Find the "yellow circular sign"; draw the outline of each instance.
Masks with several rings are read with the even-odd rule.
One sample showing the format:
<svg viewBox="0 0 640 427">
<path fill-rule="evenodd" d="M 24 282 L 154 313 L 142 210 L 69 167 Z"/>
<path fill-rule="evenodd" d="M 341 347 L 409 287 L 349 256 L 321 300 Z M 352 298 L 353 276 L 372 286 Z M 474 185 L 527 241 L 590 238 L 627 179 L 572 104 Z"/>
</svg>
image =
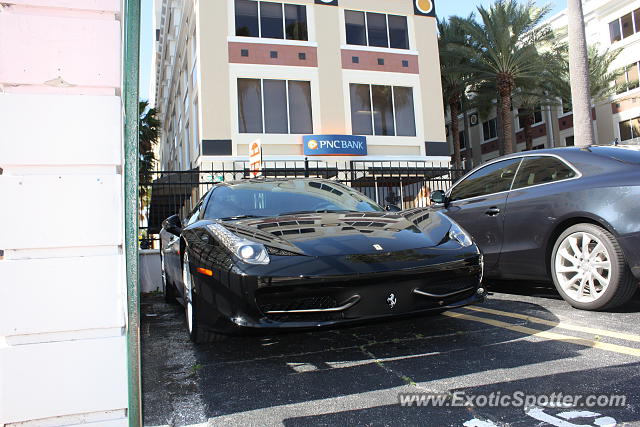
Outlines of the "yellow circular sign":
<svg viewBox="0 0 640 427">
<path fill-rule="evenodd" d="M 422 13 L 427 14 L 433 11 L 433 2 L 430 0 L 415 0 L 415 4 L 417 9 Z"/>
<path fill-rule="evenodd" d="M 308 148 L 314 150 L 318 148 L 318 144 L 316 140 L 311 140 L 309 141 L 308 142 Z"/>
</svg>

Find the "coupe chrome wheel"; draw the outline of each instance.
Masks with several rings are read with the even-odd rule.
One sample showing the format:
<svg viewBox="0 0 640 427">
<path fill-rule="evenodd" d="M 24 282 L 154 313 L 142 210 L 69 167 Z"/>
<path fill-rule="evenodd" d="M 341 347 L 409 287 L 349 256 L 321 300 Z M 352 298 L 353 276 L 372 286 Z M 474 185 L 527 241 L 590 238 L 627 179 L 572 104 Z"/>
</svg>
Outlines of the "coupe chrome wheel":
<svg viewBox="0 0 640 427">
<path fill-rule="evenodd" d="M 185 254 L 185 257 L 183 263 L 183 280 L 185 288 L 184 299 L 185 297 L 185 303 L 186 317 L 188 329 L 190 333 L 193 331 L 193 316 L 192 293 L 192 280 L 191 273 L 189 267 L 188 255 Z"/>
<path fill-rule="evenodd" d="M 564 292 L 571 298 L 578 302 L 587 303 L 596 301 L 603 295 L 609 286 L 611 279 L 611 257 L 603 242 L 591 233 L 581 231 L 568 235 L 560 244 L 555 257 L 555 268 L 556 280 Z"/>
<path fill-rule="evenodd" d="M 161 276 L 163 288 L 163 292 L 166 292 L 167 285 L 165 267 L 165 261 L 162 252 L 160 253 L 161 267 Z"/>
</svg>

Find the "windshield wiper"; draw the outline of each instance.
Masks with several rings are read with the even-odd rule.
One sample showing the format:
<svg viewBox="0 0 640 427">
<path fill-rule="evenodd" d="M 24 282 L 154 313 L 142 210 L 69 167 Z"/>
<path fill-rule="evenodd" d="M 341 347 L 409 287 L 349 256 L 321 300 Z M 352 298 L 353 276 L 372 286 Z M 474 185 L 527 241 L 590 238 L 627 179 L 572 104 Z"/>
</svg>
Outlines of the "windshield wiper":
<svg viewBox="0 0 640 427">
<path fill-rule="evenodd" d="M 324 209 L 321 209 L 317 210 L 305 210 L 289 212 L 281 213 L 279 214 L 280 216 L 289 215 L 303 214 L 312 213 L 335 213 L 354 212 L 358 212 L 360 211 L 352 210 L 338 210 Z"/>
<path fill-rule="evenodd" d="M 235 216 L 219 218 L 218 219 L 222 221 L 235 220 L 253 218 L 262 218 L 265 216 L 253 215 L 237 215 Z"/>
</svg>

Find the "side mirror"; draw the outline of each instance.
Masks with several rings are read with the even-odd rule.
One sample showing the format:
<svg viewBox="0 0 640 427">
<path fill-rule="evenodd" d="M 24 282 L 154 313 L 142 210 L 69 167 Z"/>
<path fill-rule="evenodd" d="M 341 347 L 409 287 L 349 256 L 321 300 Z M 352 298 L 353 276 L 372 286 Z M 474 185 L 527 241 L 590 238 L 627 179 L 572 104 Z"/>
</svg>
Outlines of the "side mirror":
<svg viewBox="0 0 640 427">
<path fill-rule="evenodd" d="M 166 231 L 177 236 L 181 235 L 182 228 L 181 221 L 178 215 L 176 214 L 171 216 L 163 221 L 162 226 Z"/>
<path fill-rule="evenodd" d="M 430 197 L 431 201 L 437 204 L 441 204 L 446 205 L 447 203 L 447 198 L 445 192 L 442 190 L 436 190 L 431 193 Z"/>
<path fill-rule="evenodd" d="M 385 206 L 385 210 L 391 212 L 398 212 L 402 210 L 401 208 L 396 205 L 392 204 L 389 204 Z"/>
</svg>

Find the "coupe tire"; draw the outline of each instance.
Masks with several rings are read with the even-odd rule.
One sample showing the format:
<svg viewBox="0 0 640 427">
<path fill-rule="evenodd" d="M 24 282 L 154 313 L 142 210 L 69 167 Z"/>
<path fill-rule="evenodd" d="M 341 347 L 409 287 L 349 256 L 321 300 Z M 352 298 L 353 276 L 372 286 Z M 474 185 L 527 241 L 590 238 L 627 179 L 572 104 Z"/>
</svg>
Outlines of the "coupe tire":
<svg viewBox="0 0 640 427">
<path fill-rule="evenodd" d="M 573 307 L 586 310 L 606 310 L 622 305 L 631 299 L 637 288 L 637 281 L 633 276 L 626 263 L 622 250 L 614 236 L 606 230 L 593 224 L 584 223 L 575 225 L 567 229 L 557 238 L 552 252 L 551 263 L 552 278 L 559 293 Z"/>
<path fill-rule="evenodd" d="M 194 291 L 193 282 L 189 261 L 188 253 L 185 253 L 183 261 L 184 302 L 186 322 L 190 340 L 195 343 L 219 342 L 227 338 L 224 335 L 209 331 L 203 328 L 198 321 L 199 317 L 199 298 L 198 293 Z"/>
<path fill-rule="evenodd" d="M 175 304 L 177 301 L 176 296 L 176 291 L 175 287 L 171 282 L 168 277 L 166 272 L 164 256 L 161 247 L 160 251 L 161 273 L 161 277 L 163 289 L 163 294 L 165 302 L 169 304 Z"/>
</svg>

